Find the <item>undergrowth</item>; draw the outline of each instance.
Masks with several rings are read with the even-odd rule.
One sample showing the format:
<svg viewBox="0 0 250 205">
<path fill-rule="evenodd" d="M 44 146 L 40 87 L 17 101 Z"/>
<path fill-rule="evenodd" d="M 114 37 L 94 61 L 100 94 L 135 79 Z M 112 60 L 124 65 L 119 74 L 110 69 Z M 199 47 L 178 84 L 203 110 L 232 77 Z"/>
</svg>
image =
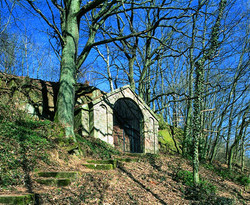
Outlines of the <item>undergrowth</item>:
<svg viewBox="0 0 250 205">
<path fill-rule="evenodd" d="M 49 121 L 39 121 L 34 119 L 30 116 L 23 112 L 18 110 L 18 111 L 13 107 L 1 104 L 0 105 L 0 184 L 2 188 L 13 185 L 27 184 L 29 179 L 29 174 L 35 167 L 38 161 L 42 161 L 49 165 L 50 161 L 46 151 L 54 146 L 53 140 L 53 136 L 56 132 L 50 130 L 53 126 L 53 123 Z"/>
<path fill-rule="evenodd" d="M 238 172 L 233 170 L 228 170 L 227 168 L 217 167 L 212 164 L 203 164 L 204 168 L 205 168 L 214 172 L 225 180 L 226 179 L 233 181 L 237 183 L 245 186 L 249 186 L 250 182 L 250 180 L 248 176 L 243 173 Z"/>
<path fill-rule="evenodd" d="M 233 204 L 233 200 L 224 197 L 220 197 L 216 196 L 216 192 L 217 190 L 216 186 L 205 180 L 201 178 L 199 184 L 195 186 L 193 179 L 193 173 L 189 171 L 181 169 L 178 169 L 173 176 L 174 180 L 181 183 L 186 186 L 183 188 L 183 192 L 185 199 L 191 200 L 198 201 L 199 204 L 223 204 L 228 205 Z"/>
<path fill-rule="evenodd" d="M 38 163 L 44 163 L 51 166 L 56 166 L 46 151 L 53 149 L 59 149 L 71 146 L 76 146 L 80 151 L 80 156 L 87 156 L 104 159 L 110 158 L 113 155 L 119 154 L 119 151 L 115 150 L 112 146 L 100 140 L 89 137 L 82 137 L 76 134 L 77 142 L 64 137 L 64 133 L 62 127 L 48 120 L 39 120 L 22 111 L 16 109 L 14 106 L 6 105 L 0 102 L 0 184 L 1 190 L 16 185 L 27 185 L 29 182 L 29 173 L 33 171 Z"/>
<path fill-rule="evenodd" d="M 79 135 L 76 135 L 76 137 L 81 154 L 85 157 L 91 156 L 92 158 L 109 159 L 114 155 L 119 155 L 120 153 L 120 152 L 107 143 L 99 139 L 91 137 L 83 137 Z"/>
</svg>

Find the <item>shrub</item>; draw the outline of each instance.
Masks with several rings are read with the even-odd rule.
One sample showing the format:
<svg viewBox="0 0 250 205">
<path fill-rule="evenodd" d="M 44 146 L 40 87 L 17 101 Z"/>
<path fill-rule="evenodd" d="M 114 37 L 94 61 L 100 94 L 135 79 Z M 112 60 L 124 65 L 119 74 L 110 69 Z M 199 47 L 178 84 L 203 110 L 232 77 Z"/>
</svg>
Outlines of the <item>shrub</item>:
<svg viewBox="0 0 250 205">
<path fill-rule="evenodd" d="M 249 186 L 250 182 L 250 178 L 246 176 L 242 175 L 241 175 L 237 177 L 236 180 L 238 182 L 242 185 L 247 186 Z"/>
<path fill-rule="evenodd" d="M 200 184 L 196 186 L 195 185 L 193 180 L 193 176 L 192 172 L 185 170 L 179 169 L 174 175 L 174 179 L 178 182 L 180 182 L 186 186 L 186 189 L 184 190 L 185 198 L 191 200 L 197 200 L 203 203 L 204 201 L 211 200 L 214 198 L 216 191 L 216 186 L 205 180 L 201 179 L 200 180 Z"/>
<path fill-rule="evenodd" d="M 175 180 L 179 182 L 182 182 L 184 185 L 189 186 L 194 186 L 193 178 L 193 174 L 189 171 L 180 169 L 180 171 L 179 169 L 176 173 Z"/>
</svg>

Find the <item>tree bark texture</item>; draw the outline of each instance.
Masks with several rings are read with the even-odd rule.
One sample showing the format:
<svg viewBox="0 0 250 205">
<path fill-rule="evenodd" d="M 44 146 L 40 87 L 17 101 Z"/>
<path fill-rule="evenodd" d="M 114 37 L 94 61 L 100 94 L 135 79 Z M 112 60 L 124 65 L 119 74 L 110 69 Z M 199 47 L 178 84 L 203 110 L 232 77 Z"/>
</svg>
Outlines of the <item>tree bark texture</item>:
<svg viewBox="0 0 250 205">
<path fill-rule="evenodd" d="M 65 1 L 65 6 L 68 8 L 66 13 L 66 9 L 62 16 L 63 19 L 62 24 L 63 43 L 60 75 L 60 84 L 59 91 L 57 99 L 57 109 L 55 117 L 55 121 L 60 122 L 65 128 L 65 133 L 66 137 L 74 137 L 74 113 L 75 95 L 76 73 L 76 63 L 78 46 L 79 34 L 79 28 L 78 21 L 76 13 L 80 10 L 80 0 L 76 0 L 72 1 L 68 0 L 69 1 Z"/>
</svg>

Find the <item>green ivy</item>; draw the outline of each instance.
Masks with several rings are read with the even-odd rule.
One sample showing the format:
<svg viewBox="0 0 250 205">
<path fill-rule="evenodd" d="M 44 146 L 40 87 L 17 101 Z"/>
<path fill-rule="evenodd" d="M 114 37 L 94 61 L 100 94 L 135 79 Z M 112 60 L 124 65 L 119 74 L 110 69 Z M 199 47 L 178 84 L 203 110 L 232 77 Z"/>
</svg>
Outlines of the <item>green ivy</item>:
<svg viewBox="0 0 250 205">
<path fill-rule="evenodd" d="M 215 186 L 209 182 L 201 178 L 200 181 L 199 185 L 197 187 L 194 183 L 193 177 L 193 173 L 189 171 L 181 169 L 178 169 L 176 173 L 174 175 L 174 179 L 178 182 L 180 182 L 187 187 L 183 190 L 186 199 L 193 200 L 197 200 L 201 202 L 202 205 L 203 203 L 203 202 L 208 200 L 212 200 L 217 197 L 215 197 L 216 190 L 216 186 Z"/>
</svg>

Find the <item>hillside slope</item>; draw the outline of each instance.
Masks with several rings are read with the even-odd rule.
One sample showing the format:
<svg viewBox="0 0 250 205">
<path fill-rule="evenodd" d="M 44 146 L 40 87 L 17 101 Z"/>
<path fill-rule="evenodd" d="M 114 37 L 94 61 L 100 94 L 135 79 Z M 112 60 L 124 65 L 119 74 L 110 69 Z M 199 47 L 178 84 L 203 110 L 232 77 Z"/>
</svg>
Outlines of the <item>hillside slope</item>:
<svg viewBox="0 0 250 205">
<path fill-rule="evenodd" d="M 200 173 L 202 180 L 202 186 L 198 189 L 192 189 L 192 165 L 190 161 L 182 158 L 180 155 L 161 154 L 163 155 L 145 155 L 134 157 L 136 162 L 123 162 L 121 159 L 116 169 L 106 170 L 94 170 L 87 168 L 84 165 L 88 159 L 103 159 L 128 157 L 132 156 L 124 156 L 105 143 L 91 138 L 79 138 L 77 144 L 70 140 L 65 140 L 59 126 L 49 121 L 39 121 L 20 111 L 16 111 L 14 107 L 4 105 L 0 104 L 0 197 L 4 195 L 18 195 L 26 193 L 31 193 L 35 194 L 36 204 L 154 204 L 248 204 L 250 200 L 250 189 L 237 183 L 249 178 L 240 178 L 235 175 L 231 175 L 240 180 L 236 183 L 232 181 L 223 165 L 218 163 L 214 166 L 207 164 L 201 166 Z M 41 184 L 36 180 L 38 171 L 77 171 L 78 175 L 71 184 L 60 187 L 53 185 L 47 185 Z"/>
<path fill-rule="evenodd" d="M 217 188 L 216 195 L 207 193 L 201 195 L 196 199 L 188 193 L 188 186 L 184 185 L 181 181 L 176 180 L 176 174 L 179 169 L 188 170 L 192 170 L 189 161 L 185 160 L 178 156 L 142 157 L 139 162 L 123 163 L 116 169 L 107 171 L 101 170 L 92 170 L 88 169 L 83 166 L 84 160 L 74 156 L 70 157 L 67 163 L 58 158 L 58 155 L 54 151 L 54 159 L 59 165 L 54 167 L 46 166 L 40 167 L 41 170 L 69 170 L 80 171 L 80 176 L 71 185 L 63 187 L 55 187 L 42 185 L 33 180 L 35 177 L 34 171 L 31 175 L 31 189 L 21 185 L 12 187 L 8 190 L 1 190 L 0 194 L 18 194 L 30 191 L 36 193 L 38 204 L 247 204 L 250 200 L 250 191 L 245 190 L 244 186 L 237 184 L 216 175 L 215 173 L 204 168 L 201 168 L 201 177 L 212 183 Z"/>
</svg>

